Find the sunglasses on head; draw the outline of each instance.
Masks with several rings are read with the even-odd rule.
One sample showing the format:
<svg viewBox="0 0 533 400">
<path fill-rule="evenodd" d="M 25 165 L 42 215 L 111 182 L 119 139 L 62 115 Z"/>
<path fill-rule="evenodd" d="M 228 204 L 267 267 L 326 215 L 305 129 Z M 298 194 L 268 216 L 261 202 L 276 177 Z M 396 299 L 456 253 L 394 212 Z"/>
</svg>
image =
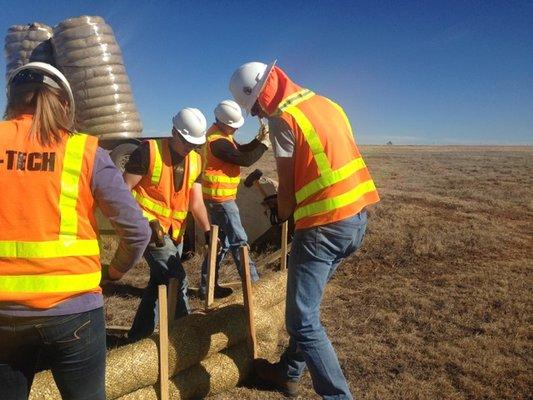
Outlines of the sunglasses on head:
<svg viewBox="0 0 533 400">
<path fill-rule="evenodd" d="M 41 84 L 45 84 L 55 88 L 60 89 L 60 85 L 51 78 L 37 71 L 27 70 L 23 70 L 16 74 L 11 81 L 11 85 L 14 87 L 24 84 L 36 83 Z"/>
</svg>

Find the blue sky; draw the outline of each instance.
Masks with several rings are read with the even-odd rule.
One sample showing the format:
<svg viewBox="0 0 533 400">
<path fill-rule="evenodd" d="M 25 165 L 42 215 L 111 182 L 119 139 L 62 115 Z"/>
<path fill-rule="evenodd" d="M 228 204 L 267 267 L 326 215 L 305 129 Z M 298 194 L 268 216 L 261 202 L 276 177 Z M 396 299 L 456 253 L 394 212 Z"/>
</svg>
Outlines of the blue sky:
<svg viewBox="0 0 533 400">
<path fill-rule="evenodd" d="M 212 111 L 218 102 L 231 96 L 228 89 L 229 78 L 236 67 L 245 62 L 278 60 L 278 64 L 298 83 L 335 100 L 343 106 L 351 120 L 359 143 L 381 144 L 391 140 L 395 143 L 414 144 L 533 144 L 533 2 L 529 1 L 314 1 L 60 1 L 1 1 L 0 32 L 5 33 L 10 25 L 38 21 L 53 25 L 68 17 L 83 15 L 101 15 L 112 26 L 121 47 L 146 135 L 169 134 L 171 116 L 183 106 L 199 107 L 209 120 L 213 119 Z M 259 123 L 250 118 L 237 136 L 242 142 L 252 137 Z M 4 74 L 0 72 L 0 86 L 5 87 Z M 5 98 L 0 98 L 0 110 L 5 108 Z M 0 66 L 5 70 L 4 58 Z"/>
</svg>

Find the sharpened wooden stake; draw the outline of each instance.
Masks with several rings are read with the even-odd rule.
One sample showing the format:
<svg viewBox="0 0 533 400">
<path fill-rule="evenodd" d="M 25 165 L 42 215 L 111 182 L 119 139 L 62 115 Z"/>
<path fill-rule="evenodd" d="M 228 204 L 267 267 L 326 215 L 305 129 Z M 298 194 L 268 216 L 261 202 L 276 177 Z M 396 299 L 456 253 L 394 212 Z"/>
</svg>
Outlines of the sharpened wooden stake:
<svg viewBox="0 0 533 400">
<path fill-rule="evenodd" d="M 175 315 L 176 314 L 177 302 L 178 278 L 170 278 L 168 288 L 168 311 L 169 327 L 173 327 Z"/>
<path fill-rule="evenodd" d="M 242 281 L 244 305 L 246 314 L 249 337 L 249 344 L 253 359 L 257 359 L 257 346 L 254 313 L 254 302 L 250 270 L 250 264 L 249 251 L 247 246 L 241 246 L 241 261 L 243 268 Z"/>
<path fill-rule="evenodd" d="M 217 248 L 218 240 L 218 229 L 219 229 L 217 225 L 211 225 L 211 229 L 210 240 L 208 251 L 208 269 L 206 286 L 205 305 L 206 311 L 211 306 L 214 300 L 214 294 L 216 271 Z"/>
<path fill-rule="evenodd" d="M 168 320 L 167 297 L 167 285 L 159 285 L 158 288 L 159 312 L 159 352 L 160 372 L 159 376 L 160 380 L 160 400 L 169 400 L 169 372 L 168 349 Z"/>
<path fill-rule="evenodd" d="M 284 221 L 282 225 L 281 230 L 281 255 L 280 266 L 281 270 L 286 270 L 287 266 L 287 256 L 288 250 L 287 246 L 288 238 L 288 221 Z"/>
</svg>

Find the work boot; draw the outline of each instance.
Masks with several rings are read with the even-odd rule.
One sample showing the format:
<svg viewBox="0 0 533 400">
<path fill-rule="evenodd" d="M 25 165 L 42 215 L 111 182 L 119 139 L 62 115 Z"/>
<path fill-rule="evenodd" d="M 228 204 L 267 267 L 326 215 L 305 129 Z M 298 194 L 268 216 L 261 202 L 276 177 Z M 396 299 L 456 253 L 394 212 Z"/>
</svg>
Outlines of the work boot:
<svg viewBox="0 0 533 400">
<path fill-rule="evenodd" d="M 254 370 L 257 377 L 270 388 L 276 390 L 289 397 L 296 397 L 298 394 L 298 381 L 289 379 L 283 372 L 279 363 L 273 364 L 264 359 L 256 359 L 254 362 Z"/>
<path fill-rule="evenodd" d="M 219 299 L 224 298 L 230 296 L 233 292 L 234 291 L 230 288 L 217 285 L 214 289 L 214 298 Z M 206 295 L 205 291 L 200 291 L 199 290 L 198 295 L 201 300 L 205 300 L 206 296 Z"/>
<path fill-rule="evenodd" d="M 223 298 L 230 296 L 233 292 L 234 291 L 230 288 L 217 285 L 214 290 L 214 297 L 218 299 Z"/>
</svg>

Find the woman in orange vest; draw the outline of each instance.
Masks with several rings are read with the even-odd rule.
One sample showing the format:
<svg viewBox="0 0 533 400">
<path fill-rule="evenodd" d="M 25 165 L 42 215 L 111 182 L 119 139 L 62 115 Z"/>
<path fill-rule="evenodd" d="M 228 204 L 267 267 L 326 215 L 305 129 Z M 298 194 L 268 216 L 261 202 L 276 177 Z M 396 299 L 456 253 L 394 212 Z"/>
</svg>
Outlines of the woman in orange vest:
<svg viewBox="0 0 533 400">
<path fill-rule="evenodd" d="M 102 276 L 94 210 L 97 205 L 113 223 L 121 240 L 119 248 L 108 269 L 107 279 L 118 279 L 139 260 L 150 236 L 147 222 L 106 152 L 98 146 L 97 138 L 74 131 L 74 103 L 70 86 L 62 73 L 49 64 L 34 62 L 14 70 L 8 81 L 8 101 L 5 114 L 8 120 L 0 122 L 0 203 L 0 398 L 5 399 L 28 399 L 37 361 L 42 358 L 50 367 L 59 390 L 64 399 L 105 399 L 105 362 L 106 340 L 102 293 L 99 286 Z"/>
<path fill-rule="evenodd" d="M 176 319 L 189 314 L 189 309 L 187 293 L 188 280 L 180 259 L 181 257 L 183 236 L 186 227 L 185 220 L 190 210 L 199 227 L 204 231 L 206 243 L 209 243 L 210 225 L 202 195 L 201 180 L 202 167 L 200 154 L 194 151 L 206 141 L 206 120 L 201 111 L 195 108 L 184 108 L 173 117 L 172 137 L 159 140 L 147 140 L 134 151 L 125 167 L 124 179 L 152 226 L 159 231 L 159 240 L 155 234 L 154 239 L 148 246 L 145 252 L 145 258 L 150 268 L 150 277 L 147 287 L 143 290 L 143 295 L 128 336 L 132 342 L 148 336 L 153 332 L 157 319 L 157 289 L 160 284 L 168 284 L 170 278 L 177 278 L 180 286 L 177 295 Z"/>
<path fill-rule="evenodd" d="M 274 63 L 267 65 L 255 61 L 243 65 L 235 71 L 230 82 L 230 88 L 236 100 L 247 112 L 269 120 L 269 129 L 276 159 L 279 183 L 277 201 L 272 206 L 277 207 L 279 220 L 287 220 L 292 214 L 295 222 L 295 232 L 289 257 L 286 309 L 286 325 L 290 338 L 289 345 L 278 363 L 272 364 L 265 360 L 257 360 L 255 364 L 256 374 L 263 380 L 288 395 L 297 395 L 298 381 L 307 365 L 315 390 L 323 399 L 353 399 L 334 350 L 320 321 L 320 306 L 325 287 L 341 261 L 361 246 L 367 225 L 366 207 L 380 200 L 375 185 L 355 143 L 348 118 L 341 107 L 329 99 L 297 85 Z"/>
</svg>

